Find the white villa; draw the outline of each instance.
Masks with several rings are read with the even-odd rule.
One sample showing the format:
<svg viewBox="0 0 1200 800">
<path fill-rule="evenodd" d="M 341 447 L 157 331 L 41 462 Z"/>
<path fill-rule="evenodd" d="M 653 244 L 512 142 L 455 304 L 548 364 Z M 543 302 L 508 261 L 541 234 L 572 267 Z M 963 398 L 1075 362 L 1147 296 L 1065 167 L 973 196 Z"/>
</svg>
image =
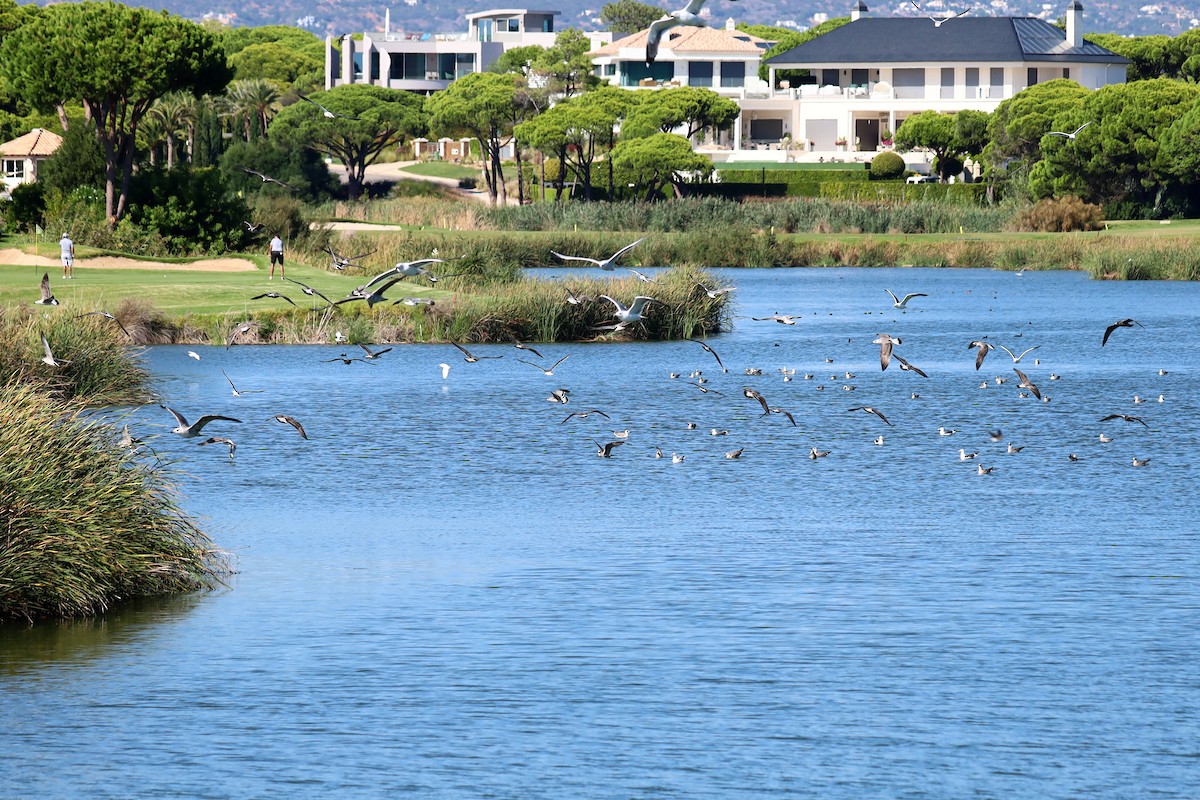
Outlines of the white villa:
<svg viewBox="0 0 1200 800">
<path fill-rule="evenodd" d="M 881 146 L 880 133 L 895 130 L 909 115 L 930 109 L 952 113 L 966 108 L 991 113 L 1004 100 L 1037 83 L 1066 77 L 1090 89 L 1126 81 L 1127 59 L 1082 39 L 1082 3 L 1072 0 L 1066 9 L 1066 31 L 1037 18 L 963 16 L 936 26 L 927 18 L 872 17 L 863 0 L 857 1 L 848 24 L 768 60 L 771 86 L 763 93 L 748 92 L 739 102 L 743 110 L 741 130 L 749 135 L 736 137 L 733 148 L 766 149 L 786 134 L 812 152 L 874 151 Z M 777 79 L 778 70 L 808 70 L 800 85 Z"/>
<path fill-rule="evenodd" d="M 350 35 L 342 36 L 336 48 L 332 35 L 326 38 L 325 88 L 351 83 L 371 84 L 429 94 L 447 87 L 454 81 L 468 74 L 485 71 L 509 48 L 529 45 L 552 46 L 556 36 L 553 19 L 562 12 L 551 10 L 517 9 L 493 9 L 465 15 L 468 24 L 466 33 L 451 34 L 407 33 L 390 30 L 390 12 L 385 17 L 385 30 L 376 34 L 364 34 L 359 42 Z M 606 32 L 585 33 L 596 48 L 612 40 L 612 34 Z"/>
<path fill-rule="evenodd" d="M 20 184 L 36 182 L 40 163 L 52 156 L 61 145 L 63 140 L 58 134 L 36 127 L 30 132 L 10 141 L 0 144 L 0 158 L 4 169 L 3 190 L 6 194 Z"/>
</svg>

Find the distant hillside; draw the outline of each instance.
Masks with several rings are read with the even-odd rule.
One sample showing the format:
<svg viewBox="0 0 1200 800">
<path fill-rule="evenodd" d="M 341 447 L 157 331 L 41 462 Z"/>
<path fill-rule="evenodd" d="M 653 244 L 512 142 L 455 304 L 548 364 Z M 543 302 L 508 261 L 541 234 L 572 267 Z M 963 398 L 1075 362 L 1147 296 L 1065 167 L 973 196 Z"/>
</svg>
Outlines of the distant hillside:
<svg viewBox="0 0 1200 800">
<path fill-rule="evenodd" d="M 192 19 L 215 18 L 231 24 L 249 26 L 280 24 L 303 27 L 321 35 L 383 30 L 385 11 L 390 8 L 392 29 L 420 32 L 466 32 L 465 13 L 515 6 L 498 2 L 435 2 L 427 0 L 335 0 L 167 0 L 126 0 L 126 4 L 161 9 Z M 1086 31 L 1131 35 L 1176 34 L 1200 25 L 1200 1 L 1176 2 L 1084 0 Z M 786 4 L 773 0 L 710 0 L 707 7 L 716 25 L 731 17 L 740 22 L 807 28 L 827 16 L 846 16 L 854 0 L 797 0 Z M 1069 0 L 994 0 L 986 10 L 978 0 L 927 0 L 922 5 L 936 16 L 974 4 L 973 14 L 1038 16 L 1052 20 L 1064 13 Z M 556 8 L 562 11 L 557 27 L 600 28 L 597 18 L 605 0 L 543 0 L 529 8 Z M 866 1 L 874 16 L 915 15 L 909 0 Z M 36 0 L 42 6 L 49 0 Z M 1042 10 L 1048 3 L 1052 11 Z"/>
</svg>

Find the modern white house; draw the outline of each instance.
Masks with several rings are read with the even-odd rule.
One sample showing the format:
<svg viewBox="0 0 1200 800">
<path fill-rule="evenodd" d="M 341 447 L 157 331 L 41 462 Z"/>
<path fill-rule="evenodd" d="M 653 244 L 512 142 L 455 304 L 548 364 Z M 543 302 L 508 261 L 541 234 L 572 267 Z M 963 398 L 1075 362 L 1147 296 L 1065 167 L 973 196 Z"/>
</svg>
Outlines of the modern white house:
<svg viewBox="0 0 1200 800">
<path fill-rule="evenodd" d="M 445 88 L 458 79 L 472 73 L 485 71 L 509 48 L 529 45 L 552 46 L 556 37 L 555 18 L 561 11 L 510 8 L 489 10 L 466 14 L 467 29 L 466 33 L 409 33 L 390 30 L 390 13 L 385 18 L 385 30 L 374 34 L 364 33 L 359 41 L 348 34 L 336 41 L 331 35 L 326 38 L 325 89 L 349 83 L 370 84 L 428 94 Z M 595 48 L 613 39 L 611 32 L 586 33 Z"/>
<path fill-rule="evenodd" d="M 63 140 L 58 134 L 36 127 L 30 132 L 10 141 L 0 144 L 0 161 L 3 167 L 3 191 L 7 193 L 19 184 L 36 182 L 39 165 L 54 154 L 61 145 Z"/>
<path fill-rule="evenodd" d="M 881 146 L 881 132 L 894 132 L 907 116 L 931 109 L 951 114 L 965 108 L 991 113 L 1000 103 L 1030 86 L 1056 78 L 1069 78 L 1090 89 L 1126 81 L 1127 59 L 1082 39 L 1082 3 L 1072 0 L 1065 11 L 1066 31 L 1034 17 L 990 17 L 968 14 L 936 25 L 929 18 L 872 17 L 863 0 L 857 0 L 848 24 L 769 59 L 770 87 L 761 94 L 749 92 L 739 102 L 743 110 L 742 130 L 749 134 L 735 141 L 735 149 L 768 147 L 761 134 L 781 132 L 811 152 L 874 151 Z M 780 70 L 807 70 L 807 78 L 779 80 Z"/>
</svg>

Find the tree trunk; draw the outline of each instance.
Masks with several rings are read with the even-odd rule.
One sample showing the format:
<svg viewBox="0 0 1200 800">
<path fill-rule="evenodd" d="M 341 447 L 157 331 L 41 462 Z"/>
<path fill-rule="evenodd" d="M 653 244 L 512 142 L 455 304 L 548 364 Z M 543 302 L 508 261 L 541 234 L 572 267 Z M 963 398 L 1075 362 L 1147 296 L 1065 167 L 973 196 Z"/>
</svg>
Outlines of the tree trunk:
<svg viewBox="0 0 1200 800">
<path fill-rule="evenodd" d="M 522 161 L 521 148 L 514 137 L 513 141 L 518 179 L 517 178 L 518 198 L 519 205 L 523 206 L 525 203 L 523 159 Z"/>
<path fill-rule="evenodd" d="M 69 122 L 66 113 L 64 103 L 59 103 L 55 105 L 56 112 L 62 129 L 65 134 L 69 129 Z"/>
<path fill-rule="evenodd" d="M 497 187 L 497 204 L 502 205 L 507 205 L 507 189 L 505 185 L 502 166 L 500 156 L 500 149 L 499 140 L 493 140 L 493 144 L 491 156 Z"/>
</svg>

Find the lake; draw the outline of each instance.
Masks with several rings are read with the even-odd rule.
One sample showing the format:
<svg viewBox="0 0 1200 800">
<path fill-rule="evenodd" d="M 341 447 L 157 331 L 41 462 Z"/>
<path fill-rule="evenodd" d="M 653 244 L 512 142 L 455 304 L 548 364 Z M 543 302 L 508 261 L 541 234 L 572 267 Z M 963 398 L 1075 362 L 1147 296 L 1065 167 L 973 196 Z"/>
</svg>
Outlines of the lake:
<svg viewBox="0 0 1200 800">
<path fill-rule="evenodd" d="M 730 372 L 694 342 L 536 345 L 549 363 L 569 354 L 552 377 L 516 359 L 539 360 L 508 345 L 470 346 L 484 360 L 467 364 L 451 345 L 398 345 L 372 363 L 322 362 L 358 350 L 344 345 L 275 347 L 150 348 L 144 355 L 164 402 L 192 419 L 209 412 L 241 418 L 204 431 L 238 440 L 237 456 L 167 434 L 174 421 L 156 405 L 119 412 L 159 455 L 176 463 L 185 506 L 237 563 L 225 590 L 125 607 L 95 621 L 0 628 L 0 798 L 569 798 L 1073 798 L 1200 797 L 1200 645 L 1196 503 L 1200 378 L 1194 355 L 1180 345 L 1200 323 L 1200 284 L 1091 282 L 1083 273 L 907 269 L 730 270 L 736 287 L 734 330 L 708 340 Z M 1021 396 L 1012 358 L 997 347 L 976 372 L 973 339 L 1028 352 L 1018 366 L 1050 401 Z M 880 368 L 880 332 L 902 339 L 894 352 L 929 375 Z M 301 420 L 310 440 L 268 418 L 278 413 Z M 925 293 L 897 311 L 884 291 Z M 792 415 L 766 414 L 745 386 Z M 1128 317 L 1144 325 L 1118 328 L 1101 348 L 1105 327 Z M 795 326 L 749 318 L 799 314 Z M 556 388 L 570 389 L 567 406 L 546 401 Z M 232 397 L 222 370 L 241 388 L 262 392 Z M 624 441 L 599 459 L 596 445 Z"/>
</svg>

